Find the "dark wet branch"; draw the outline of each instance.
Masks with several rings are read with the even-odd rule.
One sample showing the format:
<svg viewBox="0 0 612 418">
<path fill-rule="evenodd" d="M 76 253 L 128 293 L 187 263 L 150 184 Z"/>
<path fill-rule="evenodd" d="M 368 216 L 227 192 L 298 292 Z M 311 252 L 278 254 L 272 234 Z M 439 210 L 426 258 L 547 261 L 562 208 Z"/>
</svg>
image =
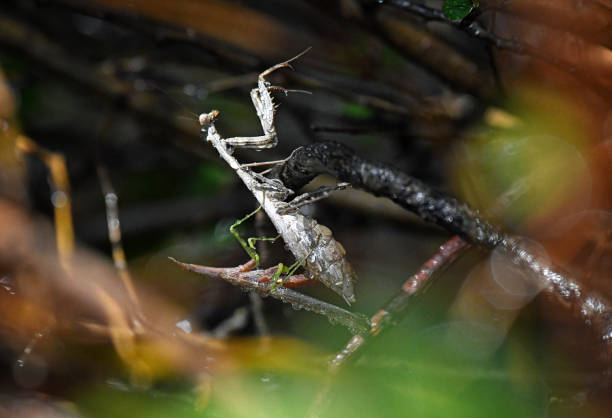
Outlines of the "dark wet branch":
<svg viewBox="0 0 612 418">
<path fill-rule="evenodd" d="M 277 266 L 262 270 L 251 270 L 255 265 L 253 260 L 243 265 L 232 268 L 216 268 L 180 262 L 170 257 L 170 259 L 184 269 L 209 277 L 224 280 L 245 290 L 256 292 L 263 296 L 270 296 L 290 305 L 295 309 L 304 309 L 327 317 L 330 322 L 342 325 L 357 333 L 365 333 L 369 328 L 368 320 L 364 315 L 353 313 L 337 306 L 319 300 L 292 290 L 287 287 L 291 282 L 276 286 L 271 279 L 276 271 Z M 301 275 L 296 275 L 291 277 L 300 283 L 311 280 Z"/>
<path fill-rule="evenodd" d="M 481 217 L 477 211 L 453 198 L 435 190 L 426 184 L 387 164 L 370 161 L 359 157 L 348 147 L 333 141 L 313 144 L 296 149 L 282 166 L 276 168 L 271 174 L 279 179 L 288 187 L 295 190 L 299 189 L 319 174 L 329 174 L 356 187 L 378 196 L 385 196 L 427 221 L 432 222 L 461 237 L 469 243 L 488 249 L 498 247 L 520 268 L 533 272 L 542 282 L 542 287 L 587 324 L 594 329 L 604 347 L 604 352 L 607 357 L 612 357 L 612 304 L 600 295 L 590 291 L 566 273 L 538 257 L 522 246 L 517 239 L 510 237 Z"/>
<path fill-rule="evenodd" d="M 471 243 L 488 248 L 493 248 L 501 242 L 502 234 L 494 227 L 479 216 L 478 212 L 453 198 L 440 193 L 424 183 L 387 164 L 369 161 L 359 157 L 349 148 L 337 142 L 322 142 L 296 149 L 286 163 L 272 172 L 288 187 L 295 190 L 299 189 L 319 174 L 328 174 L 375 195 L 387 197 L 424 219 L 463 237 Z"/>
</svg>

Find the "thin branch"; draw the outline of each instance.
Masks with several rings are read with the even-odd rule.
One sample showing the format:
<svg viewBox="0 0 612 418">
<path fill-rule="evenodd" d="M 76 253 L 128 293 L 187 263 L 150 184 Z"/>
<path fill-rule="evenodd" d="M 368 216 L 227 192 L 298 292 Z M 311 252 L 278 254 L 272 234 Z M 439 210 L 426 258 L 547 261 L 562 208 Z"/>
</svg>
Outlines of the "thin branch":
<svg viewBox="0 0 612 418">
<path fill-rule="evenodd" d="M 337 306 L 319 300 L 292 290 L 285 286 L 296 282 L 301 283 L 311 280 L 301 275 L 295 275 L 284 282 L 282 286 L 277 286 L 271 280 L 279 266 L 272 267 L 267 269 L 251 270 L 255 264 L 253 260 L 240 266 L 231 268 L 216 268 L 179 262 L 173 258 L 169 258 L 182 268 L 205 276 L 224 280 L 243 289 L 256 292 L 263 296 L 270 296 L 290 305 L 295 309 L 304 309 L 325 316 L 332 323 L 337 323 L 346 327 L 356 333 L 365 333 L 369 328 L 367 317 L 360 314 L 353 313 Z"/>
<path fill-rule="evenodd" d="M 109 241 L 111 245 L 112 258 L 121 280 L 135 309 L 137 314 L 142 315 L 140 304 L 133 282 L 131 275 L 127 267 L 127 263 L 125 254 L 122 243 L 120 222 L 118 206 L 118 197 L 113 187 L 106 168 L 101 165 L 99 165 L 97 170 L 100 184 L 105 201 L 108 235 Z"/>
<path fill-rule="evenodd" d="M 62 266 L 68 271 L 70 271 L 70 260 L 74 251 L 74 230 L 71 207 L 71 202 L 70 183 L 66 161 L 63 155 L 59 153 L 53 152 L 39 145 L 34 141 L 25 135 L 19 134 L 16 141 L 16 146 L 19 151 L 24 153 L 33 155 L 40 159 L 47 167 L 50 175 L 52 188 L 51 201 L 54 208 L 54 214 L 57 246 L 58 252 Z"/>
<path fill-rule="evenodd" d="M 356 353 L 362 348 L 369 339 L 378 335 L 392 324 L 397 322 L 407 311 L 413 298 L 421 293 L 449 266 L 462 254 L 469 248 L 469 244 L 459 237 L 454 236 L 442 245 L 437 252 L 424 263 L 418 271 L 403 284 L 400 292 L 389 301 L 386 306 L 374 314 L 370 320 L 370 329 L 368 334 L 355 334 L 341 351 L 335 355 L 329 364 L 330 371 L 335 372 L 351 358 L 355 357 Z"/>
<path fill-rule="evenodd" d="M 269 328 L 266 321 L 263 309 L 263 301 L 260 295 L 254 292 L 249 292 L 249 297 L 253 319 L 255 326 L 256 331 L 258 335 L 262 336 L 269 335 Z"/>
</svg>

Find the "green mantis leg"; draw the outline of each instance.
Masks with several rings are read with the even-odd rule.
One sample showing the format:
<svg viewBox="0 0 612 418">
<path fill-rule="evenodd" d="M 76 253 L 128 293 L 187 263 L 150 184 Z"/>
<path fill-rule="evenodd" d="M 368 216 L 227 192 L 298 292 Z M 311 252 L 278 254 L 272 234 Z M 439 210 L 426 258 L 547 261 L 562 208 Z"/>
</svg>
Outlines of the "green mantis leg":
<svg viewBox="0 0 612 418">
<path fill-rule="evenodd" d="M 296 261 L 295 263 L 288 267 L 284 267 L 286 275 L 285 277 L 289 277 L 295 273 L 295 271 L 302 266 L 307 258 L 310 254 L 308 254 L 300 260 Z"/>
<path fill-rule="evenodd" d="M 306 259 L 310 254 L 301 259 L 297 261 L 290 266 L 286 266 L 282 263 L 279 263 L 278 267 L 272 278 L 272 284 L 271 289 L 275 290 L 279 284 L 281 286 L 285 279 L 293 275 L 297 269 L 301 267 L 304 263 Z M 280 277 L 284 275 L 284 277 Z"/>
<path fill-rule="evenodd" d="M 236 229 L 240 225 L 260 211 L 262 208 L 261 204 L 257 209 L 247 215 L 230 226 L 230 232 L 240 244 L 247 253 L 255 262 L 257 267 L 259 264 L 259 256 L 256 250 L 255 243 L 258 241 L 266 241 L 273 242 L 277 240 L 281 236 L 279 235 L 273 238 L 254 238 L 256 237 L 249 238 L 245 241 L 240 235 Z"/>
<path fill-rule="evenodd" d="M 257 267 L 259 264 L 259 257 L 255 245 L 257 241 L 263 241 L 274 242 L 281 236 L 280 234 L 273 238 L 265 238 L 253 237 L 249 238 L 245 241 L 240 235 L 236 229 L 241 224 L 256 214 L 262 209 L 262 204 L 256 209 L 230 226 L 230 232 L 240 244 L 247 253 L 255 262 Z M 290 266 L 286 266 L 282 263 L 279 263 L 277 269 L 272 278 L 273 290 L 277 285 L 280 279 L 281 285 L 286 277 L 287 278 L 294 274 L 296 270 L 302 266 L 310 253 Z M 280 278 L 284 275 L 284 278 Z"/>
<path fill-rule="evenodd" d="M 287 267 L 282 263 L 279 263 L 278 267 L 272 278 L 272 288 L 275 289 L 277 285 L 277 282 L 284 271 Z"/>
<path fill-rule="evenodd" d="M 243 248 L 253 260 L 255 260 L 256 264 L 259 265 L 259 256 L 256 252 L 254 246 L 249 246 L 247 242 L 242 238 L 236 230 L 237 227 L 261 210 L 262 206 L 260 205 L 257 209 L 247 215 L 243 218 L 237 221 L 232 225 L 230 227 L 230 232 L 240 244 Z"/>
<path fill-rule="evenodd" d="M 259 266 L 259 256 L 256 252 L 255 242 L 260 241 L 274 242 L 281 236 L 280 234 L 275 237 L 272 238 L 268 237 L 252 237 L 247 239 L 248 246 L 254 254 L 256 256 L 252 259 L 254 259 L 256 263 L 256 266 Z M 251 255 L 250 252 L 249 255 Z"/>
<path fill-rule="evenodd" d="M 273 277 L 272 285 L 271 289 L 275 290 L 278 284 L 282 284 L 285 279 L 293 275 L 297 269 L 301 267 L 305 262 L 312 252 L 312 247 L 307 255 L 290 266 L 284 266 L 283 263 L 279 263 L 278 268 Z M 286 275 L 281 280 L 281 275 L 284 273 Z M 317 243 L 320 238 L 320 234 L 317 238 Z M 280 278 L 280 283 L 278 282 Z"/>
</svg>

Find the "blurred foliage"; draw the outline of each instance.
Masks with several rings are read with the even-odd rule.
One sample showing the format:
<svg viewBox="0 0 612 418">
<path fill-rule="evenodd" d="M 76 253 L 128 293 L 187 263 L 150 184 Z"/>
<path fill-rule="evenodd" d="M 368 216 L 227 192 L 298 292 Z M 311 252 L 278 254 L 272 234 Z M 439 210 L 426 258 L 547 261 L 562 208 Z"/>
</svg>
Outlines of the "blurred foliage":
<svg viewBox="0 0 612 418">
<path fill-rule="evenodd" d="M 538 224 L 552 216 L 562 208 L 566 211 L 574 212 L 585 209 L 591 197 L 591 175 L 583 151 L 589 147 L 583 134 L 586 128 L 574 109 L 570 100 L 552 92 L 543 91 L 532 88 L 527 95 L 537 95 L 537 102 L 519 94 L 509 100 L 508 108 L 513 109 L 519 121 L 513 121 L 512 126 L 492 128 L 485 126 L 475 132 L 471 138 L 462 144 L 453 165 L 453 177 L 460 193 L 467 201 L 486 212 L 493 211 L 495 216 L 514 229 L 519 229 L 525 223 Z"/>
<path fill-rule="evenodd" d="M 490 335 L 485 331 L 479 335 L 476 328 L 461 328 L 468 333 L 452 334 L 460 339 L 446 340 L 456 323 L 449 323 L 427 329 L 423 332 L 387 338 L 354 366 L 332 378 L 320 374 L 291 373 L 282 369 L 267 369 L 257 364 L 245 364 L 241 371 L 215 377 L 205 409 L 197 411 L 198 395 L 189 387 L 174 387 L 166 385 L 145 390 L 123 385 L 110 384 L 99 388 L 81 389 L 75 399 L 78 407 L 91 416 L 100 417 L 108 416 L 129 417 L 135 414 L 150 417 L 171 415 L 185 417 L 305 417 L 310 408 L 316 407 L 316 415 L 321 417 L 358 416 L 362 417 L 393 416 L 435 417 L 442 416 L 465 417 L 518 417 L 547 416 L 548 391 L 538 378 L 536 365 L 524 355 L 512 355 L 512 351 L 521 350 L 518 345 L 504 349 L 492 356 L 489 350 L 477 350 L 487 345 Z M 288 357 L 284 360 L 295 365 L 303 363 L 305 359 Z M 387 354 L 400 352 L 405 354 L 404 361 Z M 323 393 L 326 401 L 319 405 L 312 404 Z M 287 357 L 286 353 L 278 352 L 272 356 Z M 254 366 L 259 370 L 246 371 Z"/>
</svg>

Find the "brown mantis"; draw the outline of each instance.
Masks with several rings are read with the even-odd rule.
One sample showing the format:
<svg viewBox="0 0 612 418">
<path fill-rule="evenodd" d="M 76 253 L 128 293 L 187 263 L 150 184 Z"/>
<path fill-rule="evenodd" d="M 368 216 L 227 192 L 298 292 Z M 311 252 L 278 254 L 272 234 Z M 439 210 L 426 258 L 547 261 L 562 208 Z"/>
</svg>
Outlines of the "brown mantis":
<svg viewBox="0 0 612 418">
<path fill-rule="evenodd" d="M 353 286 L 356 276 L 352 267 L 346 258 L 343 246 L 334 239 L 329 228 L 296 210 L 288 211 L 285 199 L 294 192 L 287 188 L 277 179 L 271 179 L 253 171 L 250 166 L 283 163 L 276 161 L 267 163 L 241 164 L 232 155 L 233 147 L 244 148 L 266 149 L 276 146 L 278 140 L 274 122 L 276 107 L 270 91 L 280 90 L 286 93 L 292 91 L 272 85 L 265 78 L 276 70 L 287 67 L 292 68 L 290 63 L 304 54 L 307 50 L 293 58 L 270 67 L 259 75 L 257 87 L 251 91 L 251 98 L 264 132 L 262 136 L 222 138 L 217 131 L 214 123 L 220 112 L 216 110 L 200 115 L 199 121 L 207 141 L 215 147 L 221 156 L 237 174 L 259 202 L 296 260 L 303 260 L 303 264 L 308 276 L 316 279 L 343 297 L 348 304 L 355 301 Z"/>
</svg>

